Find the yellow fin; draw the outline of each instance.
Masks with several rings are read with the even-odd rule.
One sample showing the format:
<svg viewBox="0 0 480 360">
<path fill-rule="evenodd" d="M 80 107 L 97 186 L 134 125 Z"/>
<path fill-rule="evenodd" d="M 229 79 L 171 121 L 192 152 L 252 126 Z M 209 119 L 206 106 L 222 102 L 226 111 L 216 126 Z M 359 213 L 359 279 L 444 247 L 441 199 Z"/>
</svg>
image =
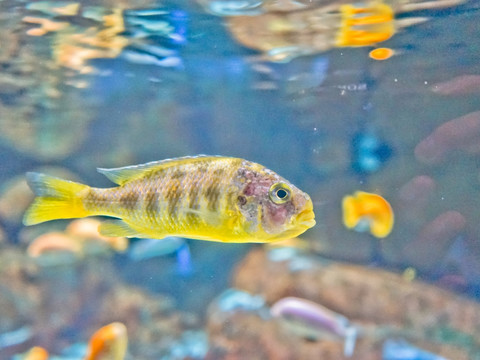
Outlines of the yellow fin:
<svg viewBox="0 0 480 360">
<path fill-rule="evenodd" d="M 136 230 L 132 228 L 126 223 L 122 220 L 114 220 L 110 221 L 103 221 L 99 227 L 99 231 L 101 235 L 109 237 L 146 237 L 141 234 Z"/>
<path fill-rule="evenodd" d="M 223 158 L 220 156 L 216 156 L 199 155 L 195 156 L 189 156 L 150 162 L 143 164 L 108 169 L 104 168 L 97 168 L 98 172 L 106 176 L 110 180 L 118 185 L 122 185 L 128 181 L 139 178 L 152 171 L 159 170 L 167 167 L 174 166 L 185 163 L 193 163 L 197 161 L 207 161 L 213 158 Z"/>
<path fill-rule="evenodd" d="M 86 185 L 66 180 L 39 173 L 31 172 L 26 174 L 27 182 L 37 197 L 25 213 L 23 220 L 23 224 L 27 226 L 32 225 L 51 220 L 84 217 L 90 215 L 84 208 L 81 199 L 82 191 L 90 188 Z"/>
<path fill-rule="evenodd" d="M 186 209 L 184 214 L 191 214 L 196 216 L 200 219 L 204 221 L 208 224 L 213 226 L 217 226 L 220 225 L 220 219 L 217 212 L 205 209 Z"/>
</svg>

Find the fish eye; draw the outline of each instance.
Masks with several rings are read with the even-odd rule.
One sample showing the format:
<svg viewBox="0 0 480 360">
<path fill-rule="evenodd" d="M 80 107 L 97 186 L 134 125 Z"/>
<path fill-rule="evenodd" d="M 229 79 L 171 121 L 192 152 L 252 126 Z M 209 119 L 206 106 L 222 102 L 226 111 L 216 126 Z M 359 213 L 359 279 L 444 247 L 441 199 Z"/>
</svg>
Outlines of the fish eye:
<svg viewBox="0 0 480 360">
<path fill-rule="evenodd" d="M 282 204 L 290 200 L 291 196 L 291 190 L 289 186 L 287 184 L 283 183 L 276 183 L 271 186 L 271 187 L 269 191 L 269 196 L 272 201 L 277 204 Z"/>
<path fill-rule="evenodd" d="M 237 200 L 240 206 L 242 206 L 246 204 L 247 202 L 247 200 L 245 196 L 241 195 L 240 194 L 237 198 Z"/>
</svg>

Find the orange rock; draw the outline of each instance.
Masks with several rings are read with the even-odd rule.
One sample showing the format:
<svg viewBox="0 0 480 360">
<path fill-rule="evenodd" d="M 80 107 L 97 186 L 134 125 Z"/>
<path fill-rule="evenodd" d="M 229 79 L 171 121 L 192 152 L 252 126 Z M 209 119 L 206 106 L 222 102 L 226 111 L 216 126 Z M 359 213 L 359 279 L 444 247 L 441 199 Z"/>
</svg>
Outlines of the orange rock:
<svg viewBox="0 0 480 360">
<path fill-rule="evenodd" d="M 480 344 L 480 305 L 476 302 L 462 297 L 437 287 L 418 280 L 406 281 L 402 275 L 379 269 L 341 263 L 319 261 L 308 269 L 291 272 L 288 261 L 274 262 L 269 260 L 266 252 L 260 248 L 250 252 L 238 267 L 233 278 L 232 286 L 251 293 L 263 295 L 267 303 L 271 304 L 287 296 L 302 297 L 320 304 L 344 316 L 353 321 L 387 325 L 400 330 L 415 329 L 415 337 L 419 340 L 429 341 L 429 331 L 437 326 L 449 328 L 453 332 L 458 332 L 470 337 Z"/>
<path fill-rule="evenodd" d="M 39 236 L 28 246 L 27 251 L 28 255 L 32 257 L 38 257 L 48 252 L 63 251 L 72 253 L 78 256 L 82 254 L 82 247 L 80 243 L 71 237 L 60 232 L 50 232 Z"/>
<path fill-rule="evenodd" d="M 302 261 L 307 255 L 285 261 L 270 261 L 265 249 L 257 248 L 250 252 L 240 265 L 234 275 L 232 286 L 256 295 L 262 295 L 270 306 L 284 297 L 294 296 L 312 301 L 344 316 L 361 331 L 351 359 L 380 360 L 382 356 L 382 344 L 387 338 L 404 337 L 418 347 L 447 358 L 467 360 L 478 353 L 480 334 L 480 307 L 478 303 L 417 280 L 405 280 L 402 275 L 378 269 L 327 261 L 308 256 L 311 266 L 301 270 L 291 271 L 290 261 Z M 255 359 L 312 359 L 318 356 L 322 359 L 345 359 L 342 342 L 331 337 L 304 338 L 279 322 L 262 316 L 262 310 L 245 310 L 240 311 L 227 311 L 221 316 L 208 316 L 208 327 L 210 342 L 210 352 L 205 358 L 209 360 L 250 358 Z M 442 331 L 448 332 L 449 336 L 441 335 Z"/>
<path fill-rule="evenodd" d="M 108 237 L 104 236 L 99 233 L 98 228 L 101 223 L 99 220 L 91 218 L 86 218 L 82 219 L 78 219 L 71 222 L 67 227 L 65 231 L 69 235 L 84 239 L 97 240 L 105 243 L 118 252 L 122 252 L 126 250 L 128 246 L 128 239 L 124 237 Z"/>
</svg>

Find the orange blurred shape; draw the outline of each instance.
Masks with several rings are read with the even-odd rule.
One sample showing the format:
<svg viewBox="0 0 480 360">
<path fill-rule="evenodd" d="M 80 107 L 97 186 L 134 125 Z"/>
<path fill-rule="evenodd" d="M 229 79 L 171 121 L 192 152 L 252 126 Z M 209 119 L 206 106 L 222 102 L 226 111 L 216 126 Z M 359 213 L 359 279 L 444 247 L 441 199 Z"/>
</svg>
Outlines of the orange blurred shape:
<svg viewBox="0 0 480 360">
<path fill-rule="evenodd" d="M 344 197 L 342 202 L 343 212 L 343 224 L 349 229 L 354 229 L 360 231 L 364 230 L 364 226 L 368 226 L 368 229 L 372 235 L 378 238 L 383 238 L 389 235 L 392 230 L 394 222 L 394 213 L 389 203 L 382 197 L 376 194 L 369 193 L 360 191 L 356 191 L 353 195 L 348 195 Z"/>
<path fill-rule="evenodd" d="M 89 218 L 73 220 L 66 228 L 66 233 L 72 236 L 84 239 L 88 239 L 97 240 L 103 242 L 107 244 L 116 251 L 121 252 L 125 251 L 128 246 L 128 239 L 124 237 L 108 237 L 104 236 L 99 233 L 98 229 L 101 223 L 100 221 L 95 219 Z"/>
<path fill-rule="evenodd" d="M 93 72 L 93 68 L 86 66 L 87 60 L 102 58 L 116 58 L 122 51 L 124 47 L 128 44 L 128 40 L 124 37 L 119 36 L 103 38 L 100 31 L 96 36 L 88 36 L 84 34 L 69 34 L 63 37 L 58 37 L 58 44 L 55 46 L 54 53 L 56 61 L 59 65 L 85 73 Z"/>
<path fill-rule="evenodd" d="M 125 36 L 118 35 L 125 31 L 125 27 L 123 19 L 123 13 L 121 9 L 114 9 L 112 14 L 103 17 L 105 28 L 92 27 L 81 33 L 68 33 L 60 34 L 56 39 L 56 44 L 54 48 L 54 55 L 57 63 L 62 66 L 84 73 L 89 73 L 94 71 L 93 67 L 87 66 L 87 61 L 91 59 L 106 58 L 115 58 L 120 55 L 124 48 L 128 45 L 129 41 Z"/>
<path fill-rule="evenodd" d="M 38 257 L 48 252 L 70 252 L 76 255 L 80 255 L 82 252 L 82 248 L 80 244 L 74 239 L 60 232 L 50 232 L 39 236 L 33 240 L 33 242 L 27 247 L 27 252 L 30 257 Z"/>
<path fill-rule="evenodd" d="M 108 28 L 93 35 L 87 34 L 75 34 L 71 36 L 71 41 L 81 44 L 104 49 L 105 56 L 103 57 L 116 57 L 122 51 L 124 47 L 128 45 L 128 39 L 121 36 L 117 36 L 116 30 L 112 28 Z M 122 29 L 119 31 L 123 31 L 123 27 Z M 111 54 L 110 56 L 107 55 Z"/>
<path fill-rule="evenodd" d="M 119 322 L 115 322 L 101 328 L 94 333 L 90 340 L 87 354 L 84 360 L 123 360 L 126 354 L 128 341 L 127 332 L 125 325 Z"/>
<path fill-rule="evenodd" d="M 58 22 L 43 18 L 29 16 L 25 16 L 21 21 L 33 24 L 40 24 L 41 27 L 28 30 L 26 34 L 33 36 L 43 36 L 49 32 L 53 32 L 61 30 L 69 26 L 69 23 L 65 22 Z"/>
<path fill-rule="evenodd" d="M 369 57 L 375 60 L 384 60 L 388 59 L 394 55 L 395 53 L 396 52 L 392 49 L 388 48 L 378 48 L 371 51 L 370 50 Z"/>
<path fill-rule="evenodd" d="M 124 25 L 123 10 L 119 9 L 112 9 L 112 14 L 108 15 L 105 15 L 103 18 L 105 26 L 111 28 L 118 30 L 117 33 L 125 30 Z"/>
<path fill-rule="evenodd" d="M 55 48 L 54 52 L 57 63 L 63 66 L 86 73 L 93 71 L 92 69 L 88 68 L 85 64 L 88 59 L 99 58 L 104 57 L 104 51 L 93 49 L 85 48 L 71 44 L 67 41 L 61 40 Z"/>
<path fill-rule="evenodd" d="M 32 348 L 26 353 L 22 359 L 25 360 L 46 360 L 49 358 L 49 354 L 44 348 L 36 346 Z"/>
<path fill-rule="evenodd" d="M 358 8 L 349 4 L 342 5 L 340 8 L 341 16 L 341 26 L 336 41 L 336 46 L 365 46 L 370 45 L 387 40 L 395 33 L 394 22 L 394 13 L 391 7 L 385 4 L 378 2 L 363 8 Z"/>
</svg>

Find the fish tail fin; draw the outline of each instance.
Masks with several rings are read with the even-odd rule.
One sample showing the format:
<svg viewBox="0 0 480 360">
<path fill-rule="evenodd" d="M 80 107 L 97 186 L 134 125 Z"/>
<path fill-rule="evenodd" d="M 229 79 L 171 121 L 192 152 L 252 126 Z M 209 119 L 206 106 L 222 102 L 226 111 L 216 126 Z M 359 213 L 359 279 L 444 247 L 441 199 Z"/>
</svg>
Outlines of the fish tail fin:
<svg viewBox="0 0 480 360">
<path fill-rule="evenodd" d="M 51 220 L 73 218 L 79 218 L 92 215 L 84 208 L 82 198 L 89 186 L 39 173 L 33 172 L 27 172 L 26 177 L 27 181 L 36 196 L 33 202 L 26 212 L 23 219 L 23 224 L 27 226 L 36 224 Z"/>
</svg>

